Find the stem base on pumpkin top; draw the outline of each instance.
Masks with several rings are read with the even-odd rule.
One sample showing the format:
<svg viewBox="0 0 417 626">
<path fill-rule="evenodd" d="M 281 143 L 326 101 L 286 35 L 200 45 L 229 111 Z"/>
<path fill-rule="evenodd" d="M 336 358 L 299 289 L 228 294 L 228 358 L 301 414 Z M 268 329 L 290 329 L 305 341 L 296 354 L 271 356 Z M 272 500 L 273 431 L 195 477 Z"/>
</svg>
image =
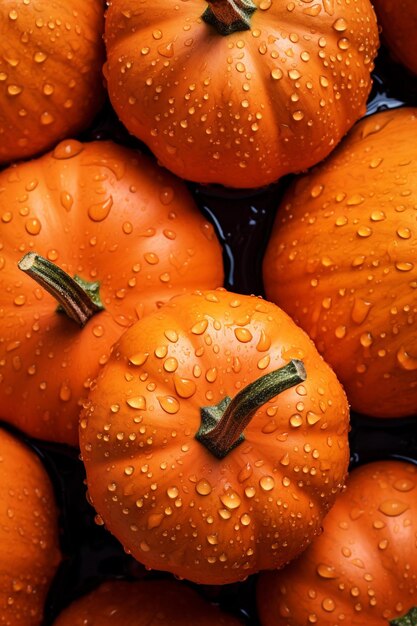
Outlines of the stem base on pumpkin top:
<svg viewBox="0 0 417 626">
<path fill-rule="evenodd" d="M 99 296 L 99 283 L 86 281 L 77 276 L 72 277 L 59 267 L 39 254 L 29 251 L 18 263 L 18 267 L 32 278 L 57 300 L 59 304 L 57 310 L 63 311 L 81 327 L 85 326 L 89 319 L 104 308 Z"/>
<path fill-rule="evenodd" d="M 417 607 L 412 607 L 406 614 L 402 616 L 389 621 L 390 626 L 417 626 Z"/>
<path fill-rule="evenodd" d="M 274 371 L 268 373 L 249 384 L 232 399 L 228 395 L 216 405 L 201 408 L 201 423 L 195 438 L 201 443 L 215 456 L 220 459 L 224 458 L 229 452 L 244 440 L 244 430 L 258 408 L 282 392 L 300 383 L 306 379 L 306 373 L 302 361 L 294 359 L 286 365 Z"/>
<path fill-rule="evenodd" d="M 249 30 L 251 27 L 251 17 L 257 7 L 251 0 L 208 0 L 209 6 L 203 14 L 202 19 L 208 24 L 214 26 L 220 35 L 227 36 L 234 32 Z"/>
</svg>

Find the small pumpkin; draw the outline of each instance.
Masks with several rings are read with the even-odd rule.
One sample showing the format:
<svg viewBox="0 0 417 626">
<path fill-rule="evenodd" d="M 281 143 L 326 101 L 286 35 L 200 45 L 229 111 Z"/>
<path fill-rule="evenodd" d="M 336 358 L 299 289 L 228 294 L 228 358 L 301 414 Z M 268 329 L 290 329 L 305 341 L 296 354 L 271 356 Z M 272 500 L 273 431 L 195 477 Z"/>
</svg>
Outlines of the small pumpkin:
<svg viewBox="0 0 417 626">
<path fill-rule="evenodd" d="M 254 188 L 269 184 L 285 174 L 307 168 L 323 159 L 364 112 L 371 85 L 370 76 L 379 41 L 375 15 L 370 0 L 325 0 L 311 4 L 305 1 L 199 0 L 179 3 L 175 0 L 143 1 L 139 7 L 134 0 L 111 0 L 106 14 L 105 37 L 107 56 L 104 71 L 112 104 L 120 119 L 131 133 L 147 144 L 164 166 L 183 178 L 202 183 L 218 183 L 229 187 Z"/>
<path fill-rule="evenodd" d="M 0 623 L 10 626 L 40 626 L 43 621 L 45 601 L 53 578 L 61 560 L 58 523 L 58 510 L 55 500 L 53 488 L 47 472 L 40 459 L 27 445 L 0 426 Z"/>
<path fill-rule="evenodd" d="M 417 60 L 415 39 L 415 35 L 417 31 L 417 3 L 413 0 L 373 0 L 374 7 L 381 30 L 381 37 L 386 44 L 395 59 L 406 67 L 412 72 L 417 75 Z"/>
<path fill-rule="evenodd" d="M 97 626 L 112 626 L 116 623 L 126 626 L 185 626 L 242 626 L 242 622 L 233 616 L 221 611 L 219 607 L 206 601 L 197 591 L 182 583 L 169 579 L 154 579 L 131 582 L 118 580 L 103 583 L 93 591 L 70 604 L 55 620 L 54 626 L 80 626 L 90 624 Z"/>
<path fill-rule="evenodd" d="M 86 470 L 89 499 L 109 531 L 121 542 L 127 552 L 150 568 L 166 571 L 198 583 L 221 584 L 242 580 L 261 569 L 279 567 L 299 554 L 320 531 L 322 519 L 343 486 L 349 456 L 348 443 L 349 412 L 343 388 L 305 333 L 278 307 L 257 297 L 240 295 L 223 290 L 209 290 L 175 297 L 156 312 L 139 321 L 123 333 L 91 389 L 80 420 L 80 450 Z"/>
<path fill-rule="evenodd" d="M 287 311 L 310 336 L 325 359 L 332 367 L 345 388 L 352 410 L 374 417 L 403 417 L 417 414 L 417 348 L 415 326 L 417 299 L 417 254 L 416 221 L 417 191 L 417 108 L 400 108 L 375 114 L 360 121 L 328 159 L 291 185 L 279 206 L 263 264 L 264 285 L 267 297 Z"/>
<path fill-rule="evenodd" d="M 62 0 L 30 2 L 26 0 L 0 2 L 1 35 L 0 40 L 0 164 L 33 156 L 50 148 L 63 138 L 74 135 L 88 126 L 104 101 L 104 89 L 102 71 L 104 48 L 102 38 L 104 26 L 104 10 L 102 0 Z"/>
<path fill-rule="evenodd" d="M 417 466 L 409 462 L 386 460 L 371 463 L 358 467 L 350 473 L 346 487 L 323 522 L 324 531 L 301 556 L 280 572 L 263 573 L 258 580 L 258 609 L 262 626 L 303 626 L 308 623 L 323 626 L 340 626 L 347 624 L 354 626 L 411 626 L 416 623 L 417 608 Z"/>
<path fill-rule="evenodd" d="M 184 184 L 147 157 L 110 142 L 82 143 L 66 139 L 51 152 L 36 160 L 11 167 L 0 174 L 0 215 L 2 220 L 0 270 L 0 309 L 2 313 L 2 335 L 0 345 L 0 416 L 33 437 L 77 445 L 79 404 L 87 394 L 89 383 L 99 367 L 107 358 L 110 347 L 127 326 L 156 308 L 173 295 L 202 286 L 217 287 L 223 283 L 222 249 L 213 228 L 201 214 Z M 70 280 L 76 274 L 84 289 Z M 48 284 L 54 297 L 43 289 Z M 63 307 L 58 310 L 56 296 Z M 31 277 L 41 282 L 41 287 Z"/>
</svg>

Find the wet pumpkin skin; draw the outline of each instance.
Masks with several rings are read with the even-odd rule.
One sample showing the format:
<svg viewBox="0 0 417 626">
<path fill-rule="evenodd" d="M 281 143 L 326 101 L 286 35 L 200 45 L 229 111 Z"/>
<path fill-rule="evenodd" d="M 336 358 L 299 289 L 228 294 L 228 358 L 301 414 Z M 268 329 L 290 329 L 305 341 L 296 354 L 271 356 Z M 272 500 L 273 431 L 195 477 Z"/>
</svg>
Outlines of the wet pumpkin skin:
<svg viewBox="0 0 417 626">
<path fill-rule="evenodd" d="M 2 381 L 0 387 L 0 416 L 32 436 L 46 440 L 78 445 L 78 418 L 80 400 L 87 395 L 89 383 L 107 357 L 110 347 L 126 327 L 174 295 L 200 286 L 217 287 L 223 283 L 222 250 L 211 225 L 202 217 L 184 184 L 146 157 L 109 142 L 80 143 L 70 139 L 58 145 L 54 151 L 38 159 L 9 168 L 0 174 L 0 213 L 2 217 L 2 268 L 0 272 L 0 308 L 3 312 L 0 354 Z M 63 313 L 57 312 L 57 301 L 30 277 L 24 274 L 16 265 L 25 253 L 32 250 L 51 260 L 73 277 L 75 273 L 86 281 L 99 281 L 101 301 L 106 309 L 93 316 L 82 329 Z"/>
<path fill-rule="evenodd" d="M 416 542 L 417 498 L 417 467 L 409 462 L 385 460 L 371 463 L 357 468 L 350 473 L 346 487 L 323 522 L 324 531 L 302 555 L 282 571 L 262 574 L 258 581 L 258 611 L 262 626 L 303 626 L 308 623 L 316 623 L 322 626 L 340 626 L 347 624 L 354 626 L 388 626 L 390 620 L 406 614 L 417 602 L 417 546 Z"/>
<path fill-rule="evenodd" d="M 4 429 L 0 429 L 0 623 L 10 626 L 40 626 L 43 620 L 44 605 L 48 591 L 61 559 L 58 525 L 58 512 L 51 483 L 47 473 L 39 458 L 23 443 Z"/>
<path fill-rule="evenodd" d="M 415 35 L 417 31 L 417 5 L 415 0 L 373 0 L 373 3 L 381 29 L 381 37 L 390 50 L 394 58 L 405 66 L 412 72 L 417 75 L 417 60 L 415 39 Z"/>
<path fill-rule="evenodd" d="M 50 148 L 63 138 L 74 135 L 88 127 L 104 100 L 104 89 L 102 73 L 102 65 L 104 58 L 104 46 L 102 40 L 104 25 L 104 13 L 102 0 L 61 0 L 34 2 L 23 0 L 8 0 L 0 4 L 0 120 L 0 164 L 31 157 Z"/>
<path fill-rule="evenodd" d="M 416 208 L 417 202 L 417 110 L 404 108 L 379 113 L 360 121 L 331 156 L 290 187 L 279 208 L 264 259 L 263 270 L 265 290 L 268 298 L 284 308 L 311 337 L 344 386 L 352 410 L 378 418 L 411 416 L 417 414 L 417 349 L 415 329 L 417 270 Z"/>
<path fill-rule="evenodd" d="M 187 626 L 242 626 L 240 620 L 223 612 L 216 606 L 207 602 L 198 592 L 182 583 L 169 579 L 147 580 L 137 582 L 115 581 L 104 583 L 100 587 L 74 602 L 64 610 L 54 623 L 54 626 L 112 626 L 116 623 L 125 626 Z"/>
<path fill-rule="evenodd" d="M 163 0 L 142 3 L 139 9 L 133 0 L 112 0 L 106 13 L 105 36 L 107 59 L 104 71 L 113 108 L 130 132 L 148 145 L 163 165 L 181 177 L 202 183 L 218 183 L 229 187 L 254 188 L 269 184 L 285 174 L 310 167 L 324 158 L 359 117 L 363 115 L 371 84 L 370 76 L 379 41 L 375 15 L 369 0 L 327 0 L 311 5 L 302 0 L 255 2 L 245 30 L 223 35 L 202 17 L 206 10 L 225 13 L 232 4 L 229 0 L 219 2 Z M 234 5 L 241 9 L 252 2 L 238 0 Z"/>
<path fill-rule="evenodd" d="M 350 420 L 343 388 L 304 332 L 276 306 L 258 298 L 217 290 L 179 296 L 131 327 L 115 345 L 111 357 L 91 390 L 80 421 L 80 449 L 86 470 L 89 498 L 107 528 L 135 558 L 147 567 L 169 572 L 198 583 L 221 584 L 239 581 L 258 570 L 279 567 L 299 554 L 320 531 L 322 519 L 343 486 L 349 455 L 347 435 Z M 194 437 L 200 426 L 200 408 L 219 403 L 226 395 L 232 397 L 260 376 L 287 364 L 293 358 L 303 359 L 308 379 L 262 404 L 244 430 L 245 440 L 219 459 Z"/>
</svg>

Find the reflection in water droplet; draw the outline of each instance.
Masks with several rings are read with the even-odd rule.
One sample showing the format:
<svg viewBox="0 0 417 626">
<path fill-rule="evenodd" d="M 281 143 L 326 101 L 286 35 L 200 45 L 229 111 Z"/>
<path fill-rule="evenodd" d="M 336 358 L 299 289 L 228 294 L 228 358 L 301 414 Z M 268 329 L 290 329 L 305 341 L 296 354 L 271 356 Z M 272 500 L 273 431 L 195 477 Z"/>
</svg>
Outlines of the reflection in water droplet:
<svg viewBox="0 0 417 626">
<path fill-rule="evenodd" d="M 111 194 L 105 201 L 88 206 L 88 214 L 89 218 L 95 222 L 99 222 L 104 220 L 108 215 L 112 207 L 113 203 L 113 199 Z"/>
<path fill-rule="evenodd" d="M 180 408 L 180 403 L 175 397 L 168 395 L 164 396 L 160 396 L 157 398 L 159 403 L 161 407 L 165 412 L 170 414 L 174 414 L 178 412 Z"/>
<path fill-rule="evenodd" d="M 399 516 L 409 508 L 408 504 L 396 499 L 388 499 L 379 504 L 378 510 L 387 516 L 392 517 Z"/>
<path fill-rule="evenodd" d="M 220 495 L 220 499 L 223 504 L 226 508 L 231 510 L 235 509 L 239 507 L 241 503 L 241 499 L 237 493 L 232 491 L 228 491 L 227 493 L 221 496 Z"/>
<path fill-rule="evenodd" d="M 196 484 L 195 489 L 196 491 L 199 495 L 206 496 L 210 494 L 212 490 L 212 488 L 210 484 L 207 480 L 203 479 L 202 479 Z"/>
<path fill-rule="evenodd" d="M 338 576 L 333 566 L 328 565 L 326 564 L 320 563 L 317 567 L 316 569 L 317 573 L 321 578 L 328 579 L 334 579 L 338 577 Z"/>
<path fill-rule="evenodd" d="M 60 160 L 65 159 L 71 158 L 77 155 L 82 152 L 84 148 L 83 144 L 78 141 L 74 140 L 64 140 L 57 145 L 52 153 L 53 157 Z"/>
<path fill-rule="evenodd" d="M 397 360 L 402 369 L 409 371 L 413 371 L 417 370 L 417 356 L 413 356 L 408 353 L 404 346 L 401 346 L 397 353 Z"/>
</svg>

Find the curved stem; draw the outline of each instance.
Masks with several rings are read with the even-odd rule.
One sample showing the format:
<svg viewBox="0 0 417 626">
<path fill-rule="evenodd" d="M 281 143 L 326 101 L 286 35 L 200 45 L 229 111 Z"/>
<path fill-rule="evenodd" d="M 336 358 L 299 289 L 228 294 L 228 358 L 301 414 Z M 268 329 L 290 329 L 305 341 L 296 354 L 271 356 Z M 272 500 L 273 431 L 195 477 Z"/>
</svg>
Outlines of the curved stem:
<svg viewBox="0 0 417 626">
<path fill-rule="evenodd" d="M 207 0 L 209 5 L 202 17 L 205 22 L 213 26 L 217 29 L 218 33 L 225 36 L 237 31 L 249 30 L 250 26 L 251 16 L 257 7 L 252 0 Z"/>
<path fill-rule="evenodd" d="M 36 253 L 28 252 L 18 263 L 18 267 L 37 282 L 58 301 L 60 308 L 82 328 L 94 314 L 104 309 L 98 293 L 99 282 L 87 282 L 77 276 L 72 277 L 59 267 L 47 259 Z"/>
<path fill-rule="evenodd" d="M 406 614 L 402 616 L 392 620 L 388 623 L 392 626 L 417 626 L 417 607 L 412 607 Z"/>
<path fill-rule="evenodd" d="M 232 399 L 227 396 L 217 405 L 202 408 L 200 429 L 195 436 L 197 440 L 204 444 L 207 449 L 218 458 L 223 458 L 235 447 L 244 440 L 243 431 L 258 408 L 285 390 L 301 382 L 306 379 L 306 373 L 302 361 L 294 359 L 281 368 L 266 374 L 248 385 L 243 389 Z"/>
</svg>

